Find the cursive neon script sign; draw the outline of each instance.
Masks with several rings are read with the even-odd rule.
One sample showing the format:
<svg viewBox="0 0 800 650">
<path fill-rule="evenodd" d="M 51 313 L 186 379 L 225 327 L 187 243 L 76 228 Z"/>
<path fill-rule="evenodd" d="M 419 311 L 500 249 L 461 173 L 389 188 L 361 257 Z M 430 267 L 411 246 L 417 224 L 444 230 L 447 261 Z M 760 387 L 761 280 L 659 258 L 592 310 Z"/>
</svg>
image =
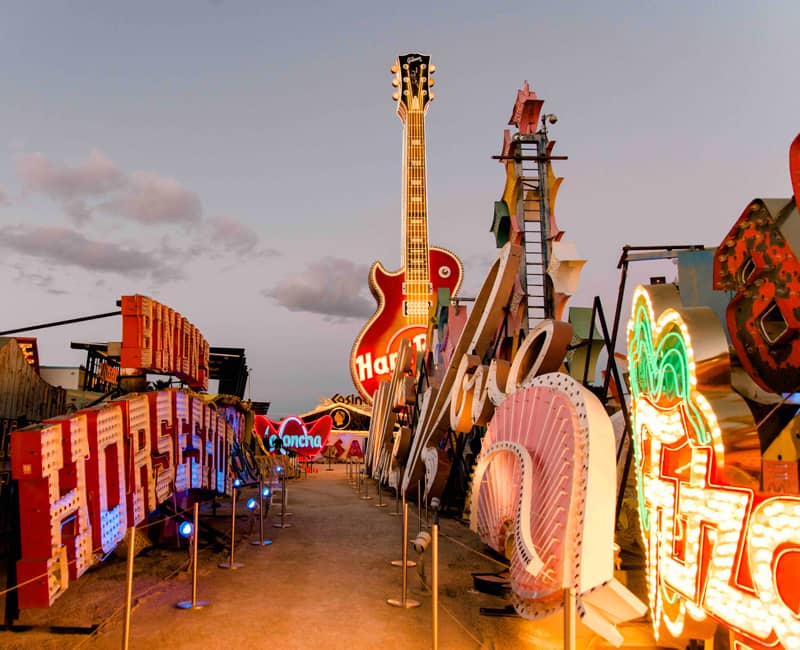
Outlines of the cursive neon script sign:
<svg viewBox="0 0 800 650">
<path fill-rule="evenodd" d="M 640 514 L 648 568 L 648 586 L 655 634 L 660 643 L 681 646 L 687 638 L 709 638 L 718 622 L 733 631 L 738 650 L 800 647 L 799 588 L 796 578 L 800 560 L 800 498 L 793 496 L 768 497 L 759 492 L 760 451 L 755 424 L 746 403 L 730 387 L 730 365 L 724 333 L 714 314 L 707 308 L 682 309 L 676 290 L 668 285 L 636 288 L 628 331 L 628 351 L 633 402 L 632 416 Z"/>
<path fill-rule="evenodd" d="M 255 426 L 257 434 L 263 437 L 267 449 L 274 450 L 280 448 L 289 449 L 309 457 L 313 457 L 319 454 L 327 443 L 333 422 L 330 415 L 323 415 L 308 426 L 299 416 L 290 416 L 285 418 L 278 423 L 262 415 L 256 415 Z"/>
</svg>

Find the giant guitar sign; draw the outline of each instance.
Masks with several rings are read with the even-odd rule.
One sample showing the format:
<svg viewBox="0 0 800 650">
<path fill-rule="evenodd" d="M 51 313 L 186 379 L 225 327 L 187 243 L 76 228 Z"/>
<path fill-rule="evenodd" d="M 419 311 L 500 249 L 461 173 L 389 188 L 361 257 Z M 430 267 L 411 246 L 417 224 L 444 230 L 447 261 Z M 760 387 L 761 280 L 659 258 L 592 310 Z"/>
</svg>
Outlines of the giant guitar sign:
<svg viewBox="0 0 800 650">
<path fill-rule="evenodd" d="M 403 233 L 402 266 L 397 272 L 387 272 L 379 261 L 370 268 L 369 285 L 379 307 L 359 334 L 353 346 L 350 365 L 353 381 L 360 394 L 371 401 L 381 380 L 388 380 L 394 367 L 400 340 L 410 339 L 416 352 L 424 349 L 429 309 L 438 289 L 447 288 L 454 296 L 460 285 L 463 273 L 461 261 L 448 250 L 428 246 L 424 123 L 427 106 L 434 96 L 430 89 L 435 81 L 430 76 L 435 70 L 428 55 L 408 54 L 400 57 L 391 70 L 396 74 L 393 83 L 399 90 L 392 95 L 398 103 L 398 114 L 404 125 L 403 206 Z"/>
</svg>

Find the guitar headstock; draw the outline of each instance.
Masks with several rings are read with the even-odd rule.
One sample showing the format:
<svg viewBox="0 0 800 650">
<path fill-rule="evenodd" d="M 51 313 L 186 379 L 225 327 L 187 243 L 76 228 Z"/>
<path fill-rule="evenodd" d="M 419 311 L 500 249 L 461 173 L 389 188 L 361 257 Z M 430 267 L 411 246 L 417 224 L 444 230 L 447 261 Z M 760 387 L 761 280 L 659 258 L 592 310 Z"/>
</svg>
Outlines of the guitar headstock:
<svg viewBox="0 0 800 650">
<path fill-rule="evenodd" d="M 393 94 L 393 99 L 398 102 L 398 113 L 403 120 L 409 110 L 426 110 L 428 103 L 434 99 L 434 95 L 431 91 L 435 81 L 432 76 L 436 69 L 434 65 L 430 65 L 430 56 L 413 53 L 400 55 L 390 70 L 395 74 L 392 83 L 397 89 Z"/>
</svg>

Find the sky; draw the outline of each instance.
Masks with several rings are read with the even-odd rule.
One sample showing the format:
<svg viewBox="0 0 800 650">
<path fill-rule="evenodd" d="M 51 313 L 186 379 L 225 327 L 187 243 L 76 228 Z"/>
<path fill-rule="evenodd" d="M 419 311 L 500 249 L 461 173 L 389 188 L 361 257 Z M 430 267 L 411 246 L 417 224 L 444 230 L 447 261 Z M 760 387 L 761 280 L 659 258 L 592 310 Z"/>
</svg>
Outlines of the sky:
<svg viewBox="0 0 800 650">
<path fill-rule="evenodd" d="M 402 126 L 395 112 L 389 67 L 402 52 L 426 52 L 437 66 L 435 93 L 426 116 L 429 242 L 457 252 L 466 267 L 462 296 L 474 296 L 496 252 L 489 225 L 506 176 L 492 156 L 498 154 L 517 91 L 526 80 L 558 120 L 548 133 L 557 141 L 555 171 L 564 178 L 555 208 L 557 223 L 587 262 L 571 306 L 588 306 L 597 294 L 611 314 L 620 277 L 616 265 L 623 245 L 718 244 L 752 197 L 789 197 L 788 146 L 800 129 L 800 86 L 797 73 L 800 2 L 504 2 L 236 2 L 230 1 L 112 2 L 4 2 L 0 24 L 0 262 L 0 330 L 111 311 L 122 294 L 146 294 L 184 314 L 214 346 L 245 347 L 251 374 L 247 397 L 272 402 L 271 416 L 309 411 L 323 397 L 354 392 L 349 373 L 350 346 L 376 305 L 366 285 L 369 266 L 378 259 L 390 270 L 400 267 Z M 121 340 L 119 317 L 37 331 L 42 365 L 78 365 L 84 359 L 69 343 Z M 668 263 L 665 271 L 636 266 L 631 283 L 674 272 Z"/>
</svg>

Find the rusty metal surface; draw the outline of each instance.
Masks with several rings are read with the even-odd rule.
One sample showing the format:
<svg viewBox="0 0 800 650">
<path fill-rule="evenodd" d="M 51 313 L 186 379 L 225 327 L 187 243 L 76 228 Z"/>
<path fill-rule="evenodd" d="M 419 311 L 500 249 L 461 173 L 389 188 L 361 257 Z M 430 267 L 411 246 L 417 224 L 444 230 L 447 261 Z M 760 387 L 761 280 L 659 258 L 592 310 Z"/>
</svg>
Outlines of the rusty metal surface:
<svg viewBox="0 0 800 650">
<path fill-rule="evenodd" d="M 795 392 L 800 386 L 800 303 L 797 298 L 800 293 L 800 242 L 794 244 L 795 234 L 800 241 L 800 215 L 793 198 L 781 200 L 757 199 L 751 202 L 718 248 L 714 260 L 714 284 L 716 289 L 726 289 L 736 292 L 726 310 L 726 319 L 733 345 L 744 368 L 762 388 L 780 393 Z"/>
<path fill-rule="evenodd" d="M 54 387 L 43 380 L 26 360 L 14 338 L 0 340 L 0 418 L 18 419 L 23 418 L 29 421 L 40 421 L 63 413 L 65 409 L 66 391 L 59 387 Z"/>
</svg>

